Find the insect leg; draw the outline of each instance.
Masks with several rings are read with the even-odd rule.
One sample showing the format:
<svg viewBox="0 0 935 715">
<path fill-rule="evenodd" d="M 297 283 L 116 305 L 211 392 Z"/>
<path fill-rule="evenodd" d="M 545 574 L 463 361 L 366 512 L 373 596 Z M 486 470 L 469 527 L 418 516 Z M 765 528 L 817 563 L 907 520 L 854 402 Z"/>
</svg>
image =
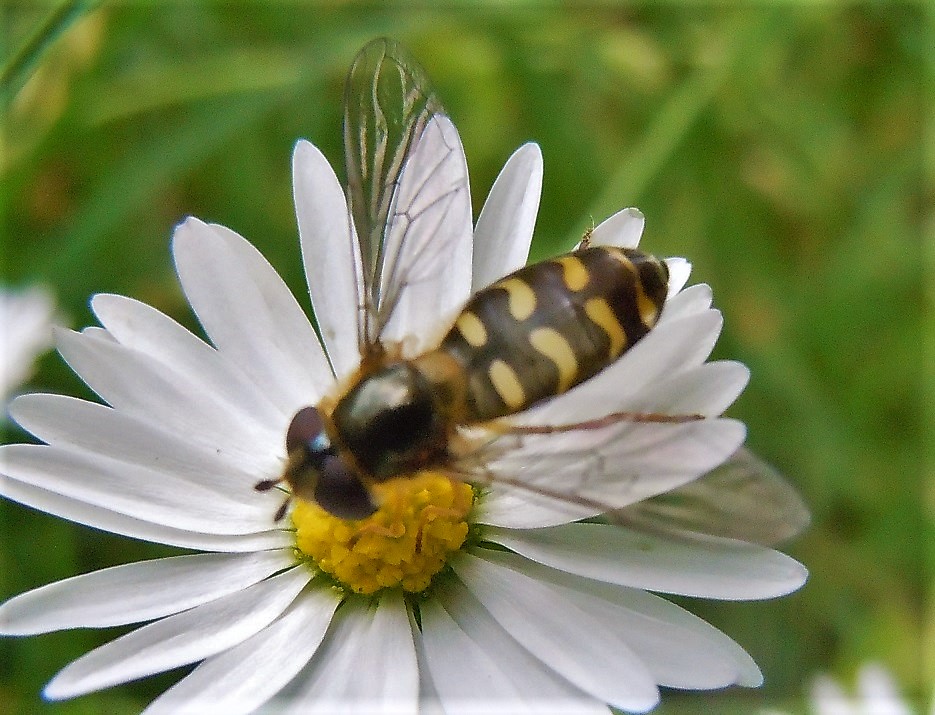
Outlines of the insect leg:
<svg viewBox="0 0 935 715">
<path fill-rule="evenodd" d="M 549 425 L 515 425 L 503 424 L 501 428 L 503 433 L 533 435 L 544 435 L 582 430 L 591 430 L 600 429 L 621 422 L 676 424 L 691 422 L 705 419 L 705 415 L 697 414 L 673 415 L 648 412 L 640 412 L 622 411 L 608 414 L 602 417 L 573 423 Z M 492 424 L 491 429 L 498 429 L 498 424 Z"/>
</svg>

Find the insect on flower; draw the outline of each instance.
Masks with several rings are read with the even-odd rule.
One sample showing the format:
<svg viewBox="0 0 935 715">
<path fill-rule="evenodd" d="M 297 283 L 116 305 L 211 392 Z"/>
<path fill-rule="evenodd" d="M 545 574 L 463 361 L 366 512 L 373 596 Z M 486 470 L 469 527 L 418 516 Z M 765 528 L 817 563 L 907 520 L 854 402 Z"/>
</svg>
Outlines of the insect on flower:
<svg viewBox="0 0 935 715">
<path fill-rule="evenodd" d="M 604 458 L 604 448 L 627 425 L 646 423 L 682 425 L 706 419 L 704 415 L 632 410 L 615 411 L 582 420 L 535 423 L 510 418 L 570 390 L 609 367 L 653 329 L 662 314 L 668 294 L 669 272 L 665 262 L 635 248 L 592 244 L 590 230 L 574 251 L 521 269 L 478 290 L 464 306 L 437 306 L 450 327 L 435 343 L 414 352 L 396 326 L 408 311 L 435 309 L 424 304 L 422 289 L 463 257 L 438 251 L 432 236 L 442 230 L 453 199 L 468 192 L 464 172 L 450 171 L 447 161 L 429 164 L 416 149 L 424 142 L 449 143 L 450 124 L 422 69 L 397 43 L 381 38 L 364 47 L 350 68 L 345 93 L 345 138 L 349 207 L 359 246 L 354 258 L 360 295 L 357 329 L 360 365 L 335 394 L 297 411 L 286 433 L 287 462 L 280 478 L 260 481 L 255 488 L 264 492 L 285 481 L 290 493 L 275 519 L 282 519 L 293 496 L 313 502 L 340 519 L 364 519 L 379 507 L 372 486 L 428 470 L 479 486 L 500 485 L 537 498 L 573 505 L 583 517 L 605 514 L 613 521 L 671 533 L 684 529 L 774 543 L 797 533 L 808 521 L 807 511 L 791 486 L 745 449 L 707 476 L 662 495 L 636 501 L 626 494 L 626 477 L 612 475 L 613 460 Z M 581 448 L 553 454 L 545 468 L 561 470 L 562 463 L 587 461 L 585 473 L 559 490 L 490 466 L 491 458 L 508 458 L 511 448 L 558 434 L 580 433 Z M 614 498 L 590 487 L 617 478 L 622 486 Z M 404 191 L 401 179 L 404 172 L 427 179 Z"/>
<path fill-rule="evenodd" d="M 792 487 L 743 450 L 745 426 L 723 413 L 748 383 L 749 371 L 740 362 L 708 359 L 723 325 L 707 285 L 685 286 L 690 270 L 683 258 L 658 259 L 636 249 L 644 220 L 631 208 L 600 222 L 570 254 L 523 268 L 538 208 L 543 164 L 539 147 L 527 143 L 508 158 L 474 223 L 462 141 L 416 65 L 398 46 L 382 39 L 366 47 L 352 66 L 346 96 L 347 192 L 320 150 L 300 139 L 292 159 L 299 241 L 318 332 L 277 272 L 249 242 L 230 229 L 189 217 L 177 227 L 171 244 L 182 289 L 205 332 L 206 342 L 151 306 L 122 296 L 98 295 L 91 301 L 101 328 L 58 334 L 59 352 L 104 403 L 42 393 L 17 397 L 10 414 L 41 443 L 1 446 L 3 497 L 100 529 L 201 552 L 116 566 L 32 589 L 0 603 L 0 636 L 24 636 L 58 630 L 143 624 L 67 664 L 44 688 L 46 699 L 67 699 L 183 666 L 199 664 L 152 703 L 146 713 L 358 712 L 477 711 L 646 712 L 660 702 L 660 686 L 692 690 L 761 685 L 763 674 L 740 644 L 659 594 L 735 600 L 771 599 L 802 586 L 808 573 L 790 557 L 746 540 L 774 542 L 802 527 L 808 516 Z"/>
</svg>

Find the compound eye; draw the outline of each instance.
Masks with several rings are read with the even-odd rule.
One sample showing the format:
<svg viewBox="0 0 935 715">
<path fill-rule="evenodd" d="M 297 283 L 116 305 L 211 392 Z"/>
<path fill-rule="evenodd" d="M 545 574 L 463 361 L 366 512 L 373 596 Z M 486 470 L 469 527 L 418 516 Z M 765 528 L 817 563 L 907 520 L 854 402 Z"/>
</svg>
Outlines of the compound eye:
<svg viewBox="0 0 935 715">
<path fill-rule="evenodd" d="M 368 490 L 356 474 L 337 456 L 328 456 L 323 460 L 315 489 L 315 500 L 319 506 L 338 518 L 354 520 L 366 518 L 376 511 Z"/>
<path fill-rule="evenodd" d="M 285 440 L 287 453 L 291 454 L 296 450 L 315 442 L 322 435 L 324 428 L 324 423 L 317 408 L 310 406 L 299 410 L 292 419 L 287 431 Z"/>
</svg>

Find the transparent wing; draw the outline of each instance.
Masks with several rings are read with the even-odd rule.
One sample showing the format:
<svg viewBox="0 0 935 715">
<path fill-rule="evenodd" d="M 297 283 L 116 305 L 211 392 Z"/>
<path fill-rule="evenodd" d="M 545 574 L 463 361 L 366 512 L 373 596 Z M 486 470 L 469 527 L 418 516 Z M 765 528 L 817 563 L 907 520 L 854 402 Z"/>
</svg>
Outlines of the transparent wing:
<svg viewBox="0 0 935 715">
<path fill-rule="evenodd" d="M 519 508 L 533 502 L 543 511 L 555 510 L 554 516 L 539 515 L 533 520 L 540 523 L 559 523 L 615 511 L 681 486 L 723 463 L 742 443 L 745 431 L 741 423 L 727 418 L 703 418 L 697 415 L 672 416 L 640 413 L 615 413 L 596 420 L 570 424 L 543 426 L 488 425 L 478 429 L 478 434 L 493 432 L 497 435 L 458 461 L 458 466 L 478 474 L 477 481 L 490 483 L 497 497 L 488 500 L 490 509 L 500 511 L 493 523 L 507 524 L 528 510 Z"/>
<path fill-rule="evenodd" d="M 476 456 L 490 462 L 482 468 L 472 466 L 476 481 L 488 484 L 499 493 L 492 513 L 485 514 L 497 523 L 514 520 L 509 511 L 529 514 L 530 524 L 558 523 L 601 515 L 606 521 L 641 531 L 691 540 L 706 536 L 733 538 L 771 546 L 797 535 L 809 524 L 809 512 L 798 492 L 774 469 L 743 447 L 736 449 L 744 434 L 741 424 L 725 418 L 692 419 L 689 415 L 682 422 L 660 423 L 657 415 L 621 415 L 605 424 L 583 423 L 578 431 L 571 425 L 553 433 L 503 435 Z"/>
<path fill-rule="evenodd" d="M 745 448 L 741 448 L 725 463 L 696 480 L 669 492 L 629 506 L 615 513 L 613 519 L 629 526 L 677 534 L 703 534 L 739 539 L 772 546 L 788 540 L 801 533 L 810 523 L 810 512 L 798 491 L 772 467 Z"/>
<path fill-rule="evenodd" d="M 422 69 L 401 45 L 383 37 L 366 45 L 355 58 L 346 81 L 344 131 L 349 206 L 360 246 L 365 303 L 358 337 L 364 357 L 376 346 L 399 303 L 404 284 L 419 284 L 423 274 L 431 275 L 430 265 L 443 257 L 431 255 L 431 245 L 412 247 L 406 245 L 414 235 L 428 235 L 427 230 L 417 231 L 418 224 L 441 223 L 452 199 L 462 191 L 466 197 L 466 173 L 459 141 Z M 410 176 L 402 191 L 400 185 L 405 169 Z M 417 270 L 411 264 L 416 257 L 425 265 Z"/>
</svg>

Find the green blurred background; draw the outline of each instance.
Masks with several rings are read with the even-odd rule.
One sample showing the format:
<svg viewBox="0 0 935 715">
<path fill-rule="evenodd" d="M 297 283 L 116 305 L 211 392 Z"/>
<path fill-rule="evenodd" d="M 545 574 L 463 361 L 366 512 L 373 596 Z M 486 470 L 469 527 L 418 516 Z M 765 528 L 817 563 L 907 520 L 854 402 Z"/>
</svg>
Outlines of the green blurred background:
<svg viewBox="0 0 935 715">
<path fill-rule="evenodd" d="M 378 34 L 400 38 L 425 65 L 462 136 L 471 169 L 475 212 L 509 153 L 525 140 L 539 142 L 545 159 L 544 188 L 533 252 L 535 258 L 568 249 L 588 226 L 624 206 L 637 205 L 648 217 L 643 246 L 660 255 L 684 255 L 694 262 L 693 280 L 711 283 L 727 323 L 716 355 L 744 360 L 753 370 L 752 384 L 731 412 L 749 423 L 749 443 L 799 485 L 814 513 L 812 529 L 787 548 L 812 571 L 808 584 L 793 596 L 768 603 L 685 603 L 746 646 L 765 672 L 764 688 L 713 694 L 666 693 L 660 712 L 753 712 L 767 706 L 805 713 L 804 693 L 816 672 L 829 672 L 850 685 L 857 666 L 870 659 L 886 664 L 908 697 L 929 696 L 933 674 L 931 519 L 933 498 L 923 447 L 933 424 L 932 242 L 935 152 L 924 131 L 931 129 L 935 59 L 932 18 L 923 4 L 605 4 L 576 8 L 550 3 L 426 6 L 292 3 L 7 3 L 3 5 L 2 257 L 6 285 L 42 281 L 56 290 L 62 314 L 74 328 L 92 323 L 86 302 L 94 292 L 117 292 L 145 300 L 196 329 L 173 273 L 168 246 L 173 227 L 187 213 L 230 226 L 257 244 L 306 304 L 291 195 L 290 156 L 297 137 L 315 142 L 342 172 L 341 101 L 344 74 L 357 49 Z M 3 502 L 0 599 L 53 580 L 171 550 L 103 534 Z M 66 703 L 42 704 L 39 689 L 66 663 L 116 632 L 72 632 L 0 642 L 0 713 L 134 713 L 180 676 L 176 672 Z M 29 388 L 91 396 L 56 356 L 44 357 Z M 11 427 L 5 439 L 28 439 Z"/>
</svg>

